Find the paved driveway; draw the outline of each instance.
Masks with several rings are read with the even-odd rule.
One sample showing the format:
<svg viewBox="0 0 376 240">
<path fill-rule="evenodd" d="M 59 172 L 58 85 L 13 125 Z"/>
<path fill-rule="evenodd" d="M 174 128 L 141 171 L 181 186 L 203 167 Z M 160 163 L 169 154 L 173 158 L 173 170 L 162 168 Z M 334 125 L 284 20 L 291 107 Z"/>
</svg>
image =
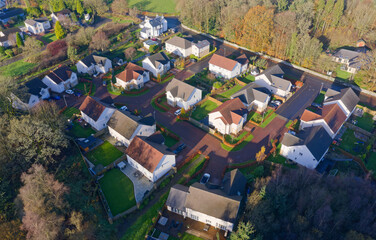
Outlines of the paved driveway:
<svg viewBox="0 0 376 240">
<path fill-rule="evenodd" d="M 135 177 L 135 172 L 139 171 L 128 164 L 127 164 L 126 168 L 122 170 L 121 170 L 132 182 L 134 186 L 134 191 L 135 197 L 137 204 L 139 201 L 140 203 L 143 198 L 146 191 L 150 191 L 153 187 L 153 183 L 151 182 L 144 176 L 140 173 L 141 174 L 140 177 Z"/>
</svg>

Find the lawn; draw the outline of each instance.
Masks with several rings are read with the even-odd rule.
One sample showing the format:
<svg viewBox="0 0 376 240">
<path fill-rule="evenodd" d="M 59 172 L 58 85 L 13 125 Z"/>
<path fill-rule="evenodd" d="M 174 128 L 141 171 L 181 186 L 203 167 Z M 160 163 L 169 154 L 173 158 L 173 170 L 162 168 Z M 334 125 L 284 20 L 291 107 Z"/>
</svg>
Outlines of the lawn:
<svg viewBox="0 0 376 240">
<path fill-rule="evenodd" d="M 0 74 L 4 76 L 11 77 L 16 77 L 24 75 L 30 72 L 37 64 L 33 63 L 24 62 L 23 60 L 20 60 L 15 62 L 4 66 L 0 68 Z"/>
<path fill-rule="evenodd" d="M 273 113 L 267 116 L 266 118 L 260 125 L 261 128 L 265 128 L 277 115 L 277 114 L 273 112 Z"/>
<path fill-rule="evenodd" d="M 354 155 L 359 155 L 363 152 L 364 148 L 364 144 L 362 144 L 360 140 L 355 137 L 354 132 L 353 130 L 349 129 L 348 128 L 342 136 L 342 140 L 340 144 L 340 148 Z"/>
<path fill-rule="evenodd" d="M 99 183 L 105 196 L 107 202 L 110 208 L 112 215 L 114 216 L 125 211 L 130 208 L 136 205 L 135 197 L 134 192 L 134 187 L 132 181 L 123 173 L 119 169 L 115 168 L 105 173 L 103 177 L 99 181 Z"/>
<path fill-rule="evenodd" d="M 46 35 L 42 36 L 43 41 L 47 42 L 45 43 L 50 43 L 57 40 L 56 36 L 54 32 L 50 32 L 52 33 L 44 34 Z"/>
<path fill-rule="evenodd" d="M 248 132 L 244 131 L 239 135 L 240 136 L 234 137 L 231 135 L 225 135 L 225 140 L 229 143 L 234 144 L 241 140 L 247 133 Z"/>
<path fill-rule="evenodd" d="M 226 150 L 227 151 L 238 151 L 240 150 L 245 146 L 252 140 L 254 136 L 251 133 L 245 140 L 238 145 L 234 147 L 233 148 L 226 145 L 222 143 L 221 144 L 222 148 Z"/>
<path fill-rule="evenodd" d="M 106 166 L 110 164 L 123 155 L 123 153 L 106 140 L 104 143 L 87 154 L 87 158 L 95 165 L 101 164 L 104 166 Z"/>
<path fill-rule="evenodd" d="M 273 110 L 272 109 L 268 109 L 264 114 L 261 114 L 257 112 L 253 111 L 248 114 L 247 118 L 248 122 L 250 120 L 256 123 L 260 124 L 262 122 L 264 123 L 271 115 L 273 112 Z"/>
<path fill-rule="evenodd" d="M 186 163 L 180 168 L 179 168 L 177 172 L 179 173 L 179 174 L 183 172 L 189 167 L 192 162 L 193 162 L 201 156 L 200 154 L 196 154 L 190 161 Z"/>
<path fill-rule="evenodd" d="M 178 140 L 177 140 L 174 138 L 173 138 L 166 133 L 166 132 L 166 128 L 164 127 L 163 127 L 165 130 L 165 131 L 162 132 L 162 134 L 165 140 L 164 144 L 168 147 L 172 147 L 173 146 L 180 141 Z M 161 130 L 158 126 L 157 129 L 157 130 Z M 168 129 L 167 131 L 169 131 Z"/>
<path fill-rule="evenodd" d="M 81 126 L 78 122 L 73 122 L 73 125 L 71 129 L 70 130 L 70 135 L 71 135 L 76 138 L 84 138 L 88 137 L 96 132 L 89 126 L 85 128 Z"/>
<path fill-rule="evenodd" d="M 224 92 L 217 95 L 218 97 L 223 98 L 230 99 L 231 96 L 243 88 L 244 87 L 238 84 L 236 85 L 230 89 Z"/>
<path fill-rule="evenodd" d="M 120 16 L 117 16 L 109 15 L 109 18 L 115 23 L 130 23 L 134 22 L 133 20 L 128 18 L 124 18 Z"/>
<path fill-rule="evenodd" d="M 372 152 L 367 160 L 366 166 L 368 170 L 372 170 L 373 171 L 373 175 L 376 179 L 376 152 Z"/>
<path fill-rule="evenodd" d="M 374 122 L 372 118 L 374 117 L 370 114 L 365 112 L 362 117 L 357 117 L 356 120 L 358 121 L 356 125 L 357 126 L 369 132 L 372 132 L 374 127 Z"/>
<path fill-rule="evenodd" d="M 314 101 L 315 103 L 319 104 L 323 104 L 325 95 L 325 91 L 321 91 L 319 95 L 318 95 Z"/>
<path fill-rule="evenodd" d="M 95 94 L 95 90 L 96 90 L 95 84 L 87 82 L 81 82 L 75 86 L 75 89 L 78 89 L 82 94 L 87 95 L 90 90 L 90 84 L 91 86 L 91 92 L 90 96 L 93 96 Z"/>
<path fill-rule="evenodd" d="M 80 114 L 80 113 L 79 109 L 73 107 L 69 107 L 63 111 L 62 114 L 69 119 L 70 118 L 75 114 Z"/>
<path fill-rule="evenodd" d="M 192 118 L 198 121 L 199 121 L 205 118 L 208 114 L 209 113 L 214 110 L 214 109 L 218 107 L 218 104 L 212 101 L 208 100 L 207 100 L 201 104 L 197 106 L 196 107 L 195 111 L 192 114 Z"/>
<path fill-rule="evenodd" d="M 338 66 L 335 71 L 336 71 L 336 78 L 340 79 L 341 80 L 346 80 L 346 81 L 350 79 L 351 75 L 351 73 L 349 73 L 340 69 L 340 66 Z"/>
<path fill-rule="evenodd" d="M 248 83 L 256 81 L 255 80 L 255 76 L 254 76 L 250 74 L 249 74 L 246 76 L 238 79 L 241 81 L 248 84 Z"/>
<path fill-rule="evenodd" d="M 131 7 L 136 7 L 140 10 L 145 11 L 160 13 L 176 13 L 176 1 L 174 0 L 128 0 L 128 5 L 131 9 Z"/>
</svg>

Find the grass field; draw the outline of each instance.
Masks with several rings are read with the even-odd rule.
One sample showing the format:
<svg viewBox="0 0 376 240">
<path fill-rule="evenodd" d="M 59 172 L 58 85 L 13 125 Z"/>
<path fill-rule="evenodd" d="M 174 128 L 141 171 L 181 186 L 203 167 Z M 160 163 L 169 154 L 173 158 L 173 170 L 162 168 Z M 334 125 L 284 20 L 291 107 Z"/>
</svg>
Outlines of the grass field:
<svg viewBox="0 0 376 240">
<path fill-rule="evenodd" d="M 243 88 L 243 86 L 242 86 L 238 84 L 236 85 L 230 89 L 224 92 L 217 95 L 218 96 L 222 98 L 225 98 L 230 99 L 231 95 L 235 94 L 237 92 Z"/>
<path fill-rule="evenodd" d="M 209 113 L 219 106 L 215 102 L 208 100 L 207 100 L 201 104 L 198 107 L 197 105 L 195 110 L 192 114 L 192 118 L 198 121 L 199 121 L 205 118 L 208 114 Z"/>
<path fill-rule="evenodd" d="M 361 128 L 369 132 L 372 132 L 374 127 L 374 122 L 372 118 L 374 117 L 372 115 L 368 113 L 364 113 L 362 117 L 357 117 L 356 120 L 358 121 L 356 125 Z"/>
<path fill-rule="evenodd" d="M 376 152 L 372 152 L 367 160 L 366 166 L 368 170 L 372 170 L 373 171 L 373 175 L 376 179 Z"/>
<path fill-rule="evenodd" d="M 354 132 L 353 130 L 349 129 L 348 128 L 342 136 L 342 140 L 340 144 L 340 148 L 354 155 L 358 155 L 362 153 L 364 149 L 364 144 L 359 143 L 361 142 L 361 141 L 355 137 Z"/>
<path fill-rule="evenodd" d="M 110 208 L 111 212 L 114 216 L 136 205 L 134 193 L 134 189 L 132 181 L 123 173 L 119 169 L 115 168 L 104 174 L 104 177 L 99 180 L 100 185 Z"/>
<path fill-rule="evenodd" d="M 54 32 L 50 32 L 52 33 L 44 34 L 46 35 L 42 36 L 43 41 L 47 42 L 45 43 L 50 43 L 57 40 L 56 36 Z"/>
<path fill-rule="evenodd" d="M 318 95 L 314 101 L 315 103 L 319 104 L 323 104 L 325 96 L 325 91 L 321 91 L 319 95 Z"/>
<path fill-rule="evenodd" d="M 74 107 L 69 107 L 65 110 L 64 110 L 62 114 L 69 119 L 70 118 L 75 114 L 80 114 L 80 110 Z"/>
<path fill-rule="evenodd" d="M 136 7 L 140 10 L 152 12 L 161 13 L 176 13 L 176 1 L 174 0 L 128 0 L 128 3 L 129 7 Z"/>
<path fill-rule="evenodd" d="M 255 81 L 255 76 L 254 76 L 250 74 L 244 77 L 238 79 L 243 82 L 248 84 L 249 83 Z"/>
<path fill-rule="evenodd" d="M 20 61 L 17 61 L 8 65 L 4 66 L 0 68 L 0 74 L 4 76 L 11 77 L 15 77 L 19 76 L 24 75 L 30 72 L 37 64 L 33 63 L 24 62 L 23 60 L 18 60 Z"/>
<path fill-rule="evenodd" d="M 88 159 L 95 165 L 101 164 L 104 166 L 106 166 L 110 164 L 123 155 L 123 153 L 106 140 L 104 143 L 87 154 Z"/>
<path fill-rule="evenodd" d="M 226 150 L 227 151 L 238 151 L 240 150 L 245 146 L 252 140 L 254 136 L 251 133 L 245 140 L 238 145 L 234 147 L 230 147 L 222 143 L 221 144 L 222 148 Z"/>
<path fill-rule="evenodd" d="M 345 80 L 346 81 L 350 79 L 351 75 L 351 73 L 349 73 L 340 69 L 340 66 L 338 66 L 335 71 L 336 71 L 336 75 L 337 73 L 336 78 L 337 78 L 341 80 Z"/>
<path fill-rule="evenodd" d="M 75 122 L 73 122 L 73 125 L 71 129 L 70 130 L 70 135 L 71 135 L 76 138 L 85 138 L 90 136 L 90 135 L 95 133 L 95 131 L 89 126 L 85 128 L 81 127 L 81 125 L 79 123 Z"/>
</svg>

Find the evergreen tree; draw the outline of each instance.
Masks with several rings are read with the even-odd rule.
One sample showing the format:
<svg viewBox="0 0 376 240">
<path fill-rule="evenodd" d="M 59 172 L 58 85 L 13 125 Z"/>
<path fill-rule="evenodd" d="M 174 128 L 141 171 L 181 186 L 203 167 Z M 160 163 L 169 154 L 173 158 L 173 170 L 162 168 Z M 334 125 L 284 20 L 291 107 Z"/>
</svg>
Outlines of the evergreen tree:
<svg viewBox="0 0 376 240">
<path fill-rule="evenodd" d="M 59 0 L 58 3 L 57 7 L 57 11 L 60 11 L 66 8 L 63 0 Z"/>
<path fill-rule="evenodd" d="M 55 25 L 55 29 L 54 27 L 56 37 L 58 38 L 56 39 L 63 39 L 65 36 L 66 35 L 65 31 L 61 25 L 59 21 L 57 21 Z"/>
<path fill-rule="evenodd" d="M 16 35 L 16 43 L 18 48 L 23 47 L 21 46 L 25 46 L 24 45 L 23 39 L 22 39 L 20 34 L 17 32 Z"/>
<path fill-rule="evenodd" d="M 333 11 L 332 18 L 333 20 L 331 25 L 333 26 L 331 27 L 337 27 L 341 17 L 342 17 L 344 9 L 344 0 L 337 0 L 337 1 L 334 6 Z"/>
<path fill-rule="evenodd" d="M 82 4 L 80 0 L 77 0 L 76 6 L 76 10 L 79 15 L 81 15 L 85 12 L 84 11 Z"/>
</svg>

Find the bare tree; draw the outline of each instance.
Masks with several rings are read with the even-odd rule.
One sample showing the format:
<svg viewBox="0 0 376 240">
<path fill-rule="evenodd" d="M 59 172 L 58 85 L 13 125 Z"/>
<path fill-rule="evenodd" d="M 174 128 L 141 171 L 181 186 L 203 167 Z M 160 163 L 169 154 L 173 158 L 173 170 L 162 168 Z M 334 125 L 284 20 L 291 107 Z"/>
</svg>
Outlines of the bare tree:
<svg viewBox="0 0 376 240">
<path fill-rule="evenodd" d="M 110 43 L 110 41 L 106 35 L 102 30 L 98 30 L 96 34 L 92 37 L 92 40 L 90 44 L 90 48 L 92 49 L 104 51 L 105 50 L 109 47 Z"/>
<path fill-rule="evenodd" d="M 133 59 L 136 55 L 137 50 L 133 47 L 131 47 L 127 48 L 124 52 L 125 58 L 128 59 L 133 60 Z"/>
<path fill-rule="evenodd" d="M 111 5 L 111 11 L 116 14 L 123 15 L 124 15 L 128 12 L 129 8 L 128 9 L 128 4 L 127 0 L 114 0 Z"/>
</svg>

